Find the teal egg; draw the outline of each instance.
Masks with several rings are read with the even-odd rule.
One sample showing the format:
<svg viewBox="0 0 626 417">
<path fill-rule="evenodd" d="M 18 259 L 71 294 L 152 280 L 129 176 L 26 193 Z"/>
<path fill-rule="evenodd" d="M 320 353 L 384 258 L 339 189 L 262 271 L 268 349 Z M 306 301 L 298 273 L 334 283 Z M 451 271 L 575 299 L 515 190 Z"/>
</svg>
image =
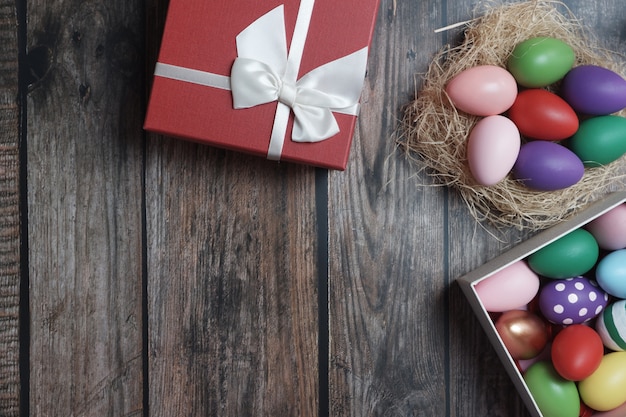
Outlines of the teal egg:
<svg viewBox="0 0 626 417">
<path fill-rule="evenodd" d="M 578 417 L 580 409 L 580 399 L 577 388 L 576 383 L 565 379 L 559 375 L 550 362 L 544 361 L 540 361 L 535 363 L 529 367 L 524 376 L 524 379 L 529 390 L 542 414 L 547 417 Z"/>
<path fill-rule="evenodd" d="M 559 279 L 574 277 L 582 275 L 591 270 L 598 260 L 599 254 L 599 247 L 597 242 L 591 233 L 584 229 L 576 229 L 535 252 L 528 257 L 528 263 L 531 269 L 538 274 L 548 278 Z"/>
<path fill-rule="evenodd" d="M 575 61 L 575 54 L 571 46 L 559 39 L 548 37 L 535 37 L 524 41 L 516 45 L 507 62 L 507 67 L 519 84 L 525 87 L 543 87 L 551 84 L 563 78 L 571 69 Z"/>
<path fill-rule="evenodd" d="M 606 347 L 614 351 L 626 351 L 626 300 L 620 300 L 610 304 L 609 304 L 596 321 L 596 329 Z"/>
<path fill-rule="evenodd" d="M 599 261 L 596 270 L 596 280 L 598 284 L 603 290 L 609 294 L 622 299 L 626 299 L 626 249 L 622 249 L 611 252 Z"/>
<path fill-rule="evenodd" d="M 583 162 L 586 167 L 605 165 L 618 159 L 626 152 L 626 118 L 614 115 L 608 115 L 595 117 L 585 120 L 580 123 L 578 131 L 572 136 L 568 142 L 568 146 Z"/>
</svg>

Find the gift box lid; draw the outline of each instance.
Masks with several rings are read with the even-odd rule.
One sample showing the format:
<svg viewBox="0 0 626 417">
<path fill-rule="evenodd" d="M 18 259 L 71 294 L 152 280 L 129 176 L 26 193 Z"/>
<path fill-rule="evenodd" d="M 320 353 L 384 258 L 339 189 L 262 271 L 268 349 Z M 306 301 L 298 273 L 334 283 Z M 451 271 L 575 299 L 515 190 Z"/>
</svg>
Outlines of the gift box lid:
<svg viewBox="0 0 626 417">
<path fill-rule="evenodd" d="M 380 0 L 334 2 L 329 0 L 284 1 L 216 0 L 209 2 L 197 0 L 171 0 L 152 86 L 144 128 L 157 133 L 253 154 L 271 159 L 296 162 L 334 169 L 345 169 L 353 136 L 360 95 L 364 81 L 369 47 Z"/>
</svg>

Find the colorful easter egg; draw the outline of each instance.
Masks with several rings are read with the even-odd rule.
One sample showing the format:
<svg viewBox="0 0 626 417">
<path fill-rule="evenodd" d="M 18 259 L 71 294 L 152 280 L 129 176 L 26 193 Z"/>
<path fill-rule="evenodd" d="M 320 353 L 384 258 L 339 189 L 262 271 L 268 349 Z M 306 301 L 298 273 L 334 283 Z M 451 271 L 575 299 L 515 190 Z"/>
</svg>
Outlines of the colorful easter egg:
<svg viewBox="0 0 626 417">
<path fill-rule="evenodd" d="M 580 409 L 580 398 L 575 382 L 567 380 L 562 377 L 557 373 L 552 364 L 546 361 L 540 361 L 530 366 L 524 375 L 524 380 L 539 409 L 544 416 L 557 417 L 578 417 Z"/>
<path fill-rule="evenodd" d="M 601 259 L 598 263 L 596 269 L 596 279 L 601 288 L 609 294 L 619 298 L 626 299 L 626 249 L 620 249 L 610 253 Z"/>
<path fill-rule="evenodd" d="M 528 257 L 528 263 L 531 269 L 541 276 L 555 279 L 559 279 L 573 277 L 585 274 L 593 268 L 597 261 L 599 256 L 599 247 L 595 239 L 591 233 L 584 229 L 580 228 L 572 231 L 566 234 L 535 252 Z"/>
<path fill-rule="evenodd" d="M 605 346 L 614 351 L 626 351 L 626 300 L 620 300 L 613 303 L 609 304 L 596 321 L 596 328 Z"/>
<path fill-rule="evenodd" d="M 469 68 L 463 71 L 450 80 L 446 87 L 446 91 L 454 106 L 460 110 L 473 115 L 482 116 L 496 115 L 505 112 L 513 103 L 517 94 L 517 83 L 511 74 L 503 68 L 491 65 L 483 65 Z"/>
<path fill-rule="evenodd" d="M 539 287 L 539 278 L 528 266 L 525 261 L 519 260 L 477 283 L 474 288 L 479 299 L 487 311 L 492 312 L 502 312 L 519 308 L 527 304 L 534 298 L 538 291 Z"/>
<path fill-rule="evenodd" d="M 600 365 L 593 374 L 579 382 L 578 386 L 581 398 L 587 405 L 595 410 L 602 411 L 607 411 L 618 407 L 626 401 L 626 352 L 613 352 L 607 354 L 603 357 Z"/>
<path fill-rule="evenodd" d="M 551 84 L 563 78 L 572 67 L 575 60 L 575 54 L 572 48 L 566 43 L 559 39 L 548 37 L 536 37 L 524 41 L 520 43 L 515 47 L 510 56 L 507 63 L 507 68 L 513 75 L 518 83 L 525 87 L 543 87 Z"/>
<path fill-rule="evenodd" d="M 588 326 L 580 324 L 573 324 L 560 331 L 554 338 L 551 349 L 551 354 L 552 362 L 556 370 L 563 378 L 574 381 L 579 381 L 591 375 L 600 365 L 604 352 L 604 345 L 598 333 Z"/>
<path fill-rule="evenodd" d="M 600 248 L 607 250 L 616 250 L 626 248 L 626 204 L 620 204 L 588 223 L 585 227 L 595 238 Z"/>
<path fill-rule="evenodd" d="M 539 308 L 544 317 L 552 323 L 564 325 L 578 324 L 583 323 L 595 317 L 601 313 L 608 302 L 608 295 L 592 281 L 584 277 L 576 277 L 563 280 L 556 280 L 546 283 L 541 289 L 539 293 Z"/>
<path fill-rule="evenodd" d="M 609 115 L 605 116 L 599 116 L 590 118 L 581 122 L 578 130 L 571 138 L 568 142 L 568 147 L 583 161 L 584 165 L 589 167 L 605 165 L 619 159 L 626 151 L 626 118 L 614 115 Z"/>
<path fill-rule="evenodd" d="M 538 316 L 526 310 L 511 310 L 502 314 L 495 323 L 495 327 L 502 341 L 513 359 L 530 359 L 539 355 L 547 344 L 549 337 L 549 329 L 545 322 Z"/>
<path fill-rule="evenodd" d="M 579 126 L 579 120 L 577 114 L 565 100 L 555 94 L 543 89 L 528 89 L 519 93 L 515 101 L 507 113 L 508 117 L 515 123 L 522 135 L 531 138 L 545 140 L 562 140 L 570 137 L 576 132 Z"/>
<path fill-rule="evenodd" d="M 584 176 L 584 165 L 578 156 L 565 147 L 557 143 L 545 141 L 531 141 L 521 146 L 517 160 L 513 168 L 513 176 L 526 186 L 532 189 L 543 191 L 552 191 L 567 188 L 577 183 Z"/>
<path fill-rule="evenodd" d="M 589 417 L 596 416 L 596 414 L 594 410 L 589 407 L 581 401 L 580 406 L 579 417 Z"/>
<path fill-rule="evenodd" d="M 593 65 L 581 65 L 570 70 L 564 78 L 561 87 L 561 93 L 563 97 L 576 111 L 590 115 L 606 115 L 617 112 L 626 107 L 626 80 L 616 73 L 604 67 Z"/>
<path fill-rule="evenodd" d="M 487 186 L 496 184 L 506 177 L 515 163 L 520 149 L 521 141 L 519 132 L 515 124 L 508 118 L 498 115 L 486 117 L 479 121 L 471 131 L 468 141 L 467 150 L 468 163 L 473 177 L 479 184 Z"/>
</svg>

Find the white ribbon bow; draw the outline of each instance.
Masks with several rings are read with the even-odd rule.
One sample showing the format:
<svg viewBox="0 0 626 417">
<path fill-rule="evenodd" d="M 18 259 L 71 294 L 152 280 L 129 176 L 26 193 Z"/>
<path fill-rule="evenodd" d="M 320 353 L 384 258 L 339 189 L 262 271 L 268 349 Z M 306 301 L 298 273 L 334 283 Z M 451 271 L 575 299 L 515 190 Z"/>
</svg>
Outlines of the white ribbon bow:
<svg viewBox="0 0 626 417">
<path fill-rule="evenodd" d="M 293 111 L 295 118 L 291 139 L 297 142 L 317 142 L 330 138 L 340 131 L 332 111 L 356 115 L 358 108 L 358 102 L 364 82 L 367 60 L 367 47 L 316 68 L 297 80 L 304 43 L 297 42 L 298 22 L 288 55 L 283 6 L 279 6 L 254 22 L 238 35 L 236 40 L 238 54 L 231 71 L 231 86 L 234 108 L 238 109 L 247 108 L 275 101 Z M 288 116 L 288 112 L 277 111 L 274 129 L 277 135 L 285 136 L 287 120 L 279 120 Z M 275 138 L 271 140 L 285 140 Z"/>
<path fill-rule="evenodd" d="M 248 108 L 267 103 L 277 101 L 291 108 L 295 115 L 292 139 L 297 142 L 316 142 L 324 140 L 338 133 L 339 129 L 333 111 L 355 115 L 362 85 L 355 85 L 353 69 L 367 56 L 364 49 L 340 59 L 322 66 L 308 73 L 294 84 L 283 80 L 271 66 L 257 60 L 246 58 L 237 58 L 231 71 L 231 85 L 234 105 L 236 109 Z"/>
</svg>

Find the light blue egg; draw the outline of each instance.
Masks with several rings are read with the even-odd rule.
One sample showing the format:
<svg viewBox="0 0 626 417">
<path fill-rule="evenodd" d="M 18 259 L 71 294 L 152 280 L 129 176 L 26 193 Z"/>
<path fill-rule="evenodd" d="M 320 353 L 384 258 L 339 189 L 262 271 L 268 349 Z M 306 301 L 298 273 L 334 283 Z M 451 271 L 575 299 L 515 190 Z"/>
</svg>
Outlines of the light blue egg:
<svg viewBox="0 0 626 417">
<path fill-rule="evenodd" d="M 626 249 L 621 249 L 610 253 L 602 259 L 599 262 L 596 269 L 596 281 L 604 291 L 616 297 L 624 299 L 626 298 Z"/>
</svg>

